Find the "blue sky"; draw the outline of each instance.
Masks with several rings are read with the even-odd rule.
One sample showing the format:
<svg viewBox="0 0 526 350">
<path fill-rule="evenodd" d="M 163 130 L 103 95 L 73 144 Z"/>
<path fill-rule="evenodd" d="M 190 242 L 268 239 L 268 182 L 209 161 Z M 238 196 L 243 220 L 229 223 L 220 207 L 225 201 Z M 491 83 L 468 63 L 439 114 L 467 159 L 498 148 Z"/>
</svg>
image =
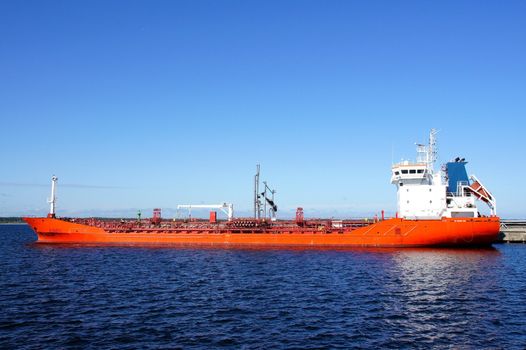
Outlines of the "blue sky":
<svg viewBox="0 0 526 350">
<path fill-rule="evenodd" d="M 306 208 L 306 215 L 370 216 L 382 209 L 395 213 L 396 189 L 389 182 L 391 161 L 414 157 L 414 141 L 426 141 L 430 127 L 439 129 L 440 163 L 460 155 L 469 160 L 468 172 L 476 174 L 495 194 L 502 217 L 526 217 L 524 136 L 526 132 L 526 1 L 98 1 L 4 1 L 0 3 L 0 117 L 2 123 L 0 189 L 0 215 L 45 214 L 51 174 L 59 176 L 59 215 L 134 215 L 137 208 L 175 208 L 176 204 L 233 202 L 239 214 L 249 214 L 252 207 L 252 185 L 256 162 L 262 165 L 262 177 L 278 190 L 277 200 L 282 216 L 289 216 L 298 205 Z"/>
</svg>

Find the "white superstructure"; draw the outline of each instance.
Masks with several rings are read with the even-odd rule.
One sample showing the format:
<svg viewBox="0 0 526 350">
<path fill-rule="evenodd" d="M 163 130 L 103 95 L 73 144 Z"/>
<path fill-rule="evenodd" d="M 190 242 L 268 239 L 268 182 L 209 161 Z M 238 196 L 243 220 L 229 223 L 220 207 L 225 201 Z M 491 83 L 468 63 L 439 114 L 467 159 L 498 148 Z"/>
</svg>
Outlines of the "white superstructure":
<svg viewBox="0 0 526 350">
<path fill-rule="evenodd" d="M 437 131 L 432 128 L 428 145 L 417 144 L 417 162 L 404 161 L 392 166 L 391 183 L 397 186 L 398 215 L 403 218 L 410 219 L 439 219 L 443 217 L 476 217 L 480 215 L 475 204 L 476 199 L 480 199 L 486 202 L 490 207 L 492 215 L 496 215 L 496 203 L 494 198 L 488 190 L 472 175 L 471 180 L 467 178 L 464 159 L 457 158 L 453 161 L 446 164 L 441 171 L 435 173 L 434 166 L 437 158 L 436 137 Z"/>
</svg>

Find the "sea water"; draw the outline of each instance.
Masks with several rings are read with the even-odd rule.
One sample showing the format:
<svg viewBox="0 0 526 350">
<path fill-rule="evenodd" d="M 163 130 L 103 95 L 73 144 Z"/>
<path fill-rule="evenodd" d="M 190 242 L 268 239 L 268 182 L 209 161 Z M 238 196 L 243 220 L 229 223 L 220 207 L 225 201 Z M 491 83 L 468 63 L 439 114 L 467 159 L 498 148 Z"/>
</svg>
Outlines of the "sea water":
<svg viewBox="0 0 526 350">
<path fill-rule="evenodd" d="M 51 245 L 35 244 L 36 236 L 26 225 L 0 225 L 0 349 L 49 349 L 53 348 L 186 349 L 217 348 L 248 349 L 445 348 L 478 349 L 483 348 L 526 349 L 526 244 L 499 244 L 489 249 L 239 249 L 179 247 Z"/>
</svg>

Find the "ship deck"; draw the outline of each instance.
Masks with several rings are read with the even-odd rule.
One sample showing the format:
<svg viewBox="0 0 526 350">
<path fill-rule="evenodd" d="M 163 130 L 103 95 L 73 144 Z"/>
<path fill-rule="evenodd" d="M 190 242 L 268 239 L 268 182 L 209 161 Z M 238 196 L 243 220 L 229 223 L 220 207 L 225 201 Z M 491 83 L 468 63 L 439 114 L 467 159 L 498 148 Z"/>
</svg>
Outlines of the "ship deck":
<svg viewBox="0 0 526 350">
<path fill-rule="evenodd" d="M 112 219 L 90 218 L 61 218 L 61 220 L 77 224 L 86 225 L 103 229 L 107 232 L 122 233 L 128 232 L 161 233 L 195 232 L 212 233 L 294 233 L 318 231 L 330 233 L 347 232 L 379 222 L 375 219 L 349 219 L 345 220 L 323 219 L 317 219 L 307 220 L 300 224 L 293 220 L 285 220 L 269 221 L 246 218 L 235 219 L 231 221 L 219 221 L 212 223 L 207 220 L 201 219 L 196 219 L 186 220 L 182 219 L 168 220 L 163 220 L 158 223 L 152 223 L 150 219 L 137 220 L 129 219 L 120 220 Z"/>
</svg>

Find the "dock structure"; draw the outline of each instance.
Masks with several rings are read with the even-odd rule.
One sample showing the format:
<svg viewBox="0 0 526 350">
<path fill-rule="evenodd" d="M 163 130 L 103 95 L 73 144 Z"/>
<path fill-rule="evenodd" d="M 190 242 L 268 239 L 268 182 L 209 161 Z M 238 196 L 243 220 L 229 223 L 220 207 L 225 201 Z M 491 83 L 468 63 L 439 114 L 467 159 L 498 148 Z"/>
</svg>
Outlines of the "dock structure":
<svg viewBox="0 0 526 350">
<path fill-rule="evenodd" d="M 512 243 L 526 243 L 526 219 L 515 220 L 511 220 L 501 220 L 501 230 L 499 236 L 499 242 Z"/>
</svg>

